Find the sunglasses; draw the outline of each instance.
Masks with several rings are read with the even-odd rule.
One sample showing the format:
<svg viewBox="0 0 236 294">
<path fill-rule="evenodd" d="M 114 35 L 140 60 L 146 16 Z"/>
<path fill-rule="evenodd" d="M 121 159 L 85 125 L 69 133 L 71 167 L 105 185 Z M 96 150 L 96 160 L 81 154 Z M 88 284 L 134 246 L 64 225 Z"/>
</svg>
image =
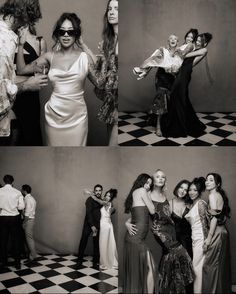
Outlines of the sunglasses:
<svg viewBox="0 0 236 294">
<path fill-rule="evenodd" d="M 66 32 L 68 35 L 69 36 L 76 36 L 77 34 L 76 30 L 71 29 L 73 30 L 67 30 L 59 29 L 58 31 L 58 35 L 61 36 L 65 36 Z"/>
</svg>

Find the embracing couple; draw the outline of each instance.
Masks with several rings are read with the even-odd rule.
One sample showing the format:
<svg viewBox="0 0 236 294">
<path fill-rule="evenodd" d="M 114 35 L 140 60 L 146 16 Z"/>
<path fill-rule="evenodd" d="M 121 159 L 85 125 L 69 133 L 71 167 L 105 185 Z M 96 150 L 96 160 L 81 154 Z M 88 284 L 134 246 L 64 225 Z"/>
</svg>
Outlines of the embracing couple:
<svg viewBox="0 0 236 294">
<path fill-rule="evenodd" d="M 89 236 L 92 234 L 93 242 L 93 267 L 98 269 L 100 264 L 100 269 L 102 270 L 114 268 L 114 269 L 118 269 L 118 261 L 116 243 L 114 235 L 113 226 L 111 220 L 111 214 L 115 212 L 115 210 L 112 204 L 113 199 L 117 196 L 117 189 L 110 189 L 102 196 L 103 188 L 101 184 L 96 184 L 93 191 L 88 190 L 84 190 L 84 194 L 88 197 L 85 204 L 86 206 L 86 212 L 82 234 L 79 247 L 77 267 L 80 268 L 82 267 L 84 254 L 88 241 Z"/>
<path fill-rule="evenodd" d="M 167 47 L 162 47 L 158 49 L 147 59 L 143 63 L 140 67 L 135 67 L 133 71 L 138 77 L 139 80 L 146 76 L 153 67 L 158 68 L 155 79 L 156 95 L 153 101 L 150 111 L 150 123 L 156 127 L 156 133 L 158 136 L 171 137 L 183 137 L 190 136 L 197 137 L 203 134 L 206 127 L 198 118 L 192 106 L 189 96 L 189 84 L 191 80 L 192 68 L 207 56 L 207 48 L 206 48 L 213 36 L 209 33 L 205 33 L 199 34 L 197 29 L 190 29 L 185 35 L 185 43 L 178 48 L 178 37 L 175 35 L 170 35 L 168 39 L 168 43 Z"/>
</svg>

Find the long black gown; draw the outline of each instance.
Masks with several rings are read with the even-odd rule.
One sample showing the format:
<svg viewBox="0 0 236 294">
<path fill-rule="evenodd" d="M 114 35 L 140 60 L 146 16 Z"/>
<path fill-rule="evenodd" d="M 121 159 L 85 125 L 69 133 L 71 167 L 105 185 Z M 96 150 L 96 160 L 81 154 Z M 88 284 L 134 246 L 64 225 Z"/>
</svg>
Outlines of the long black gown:
<svg viewBox="0 0 236 294">
<path fill-rule="evenodd" d="M 136 294 L 141 293 L 148 293 L 147 280 L 147 275 L 149 270 L 148 261 L 148 252 L 153 266 L 152 270 L 155 275 L 154 262 L 150 250 L 145 242 L 149 229 L 149 212 L 146 206 L 139 206 L 137 207 L 133 207 L 131 211 L 131 223 L 136 225 L 138 230 L 136 235 L 131 235 L 127 232 L 125 237 L 124 248 L 123 281 L 123 293 L 131 294 L 132 293 Z M 155 293 L 158 293 L 156 286 L 155 288 Z M 155 278 L 154 281 L 158 281 Z"/>
<path fill-rule="evenodd" d="M 179 72 L 173 84 L 171 92 L 170 99 L 168 107 L 168 113 L 163 116 L 161 122 L 161 128 L 163 136 L 168 137 L 185 137 L 189 136 L 198 137 L 204 134 L 204 131 L 206 127 L 198 118 L 194 110 L 189 98 L 189 91 L 188 89 L 191 78 L 194 57 L 185 59 Z"/>
<path fill-rule="evenodd" d="M 39 91 L 30 91 L 26 92 L 17 95 L 14 104 L 13 109 L 17 117 L 20 127 L 20 137 L 18 145 L 33 146 L 38 146 L 42 145 L 42 138 L 40 124 L 40 110 Z M 24 54 L 24 59 L 26 64 L 31 63 L 39 57 L 32 46 L 27 42 L 24 45 L 24 50 L 30 54 Z"/>
</svg>

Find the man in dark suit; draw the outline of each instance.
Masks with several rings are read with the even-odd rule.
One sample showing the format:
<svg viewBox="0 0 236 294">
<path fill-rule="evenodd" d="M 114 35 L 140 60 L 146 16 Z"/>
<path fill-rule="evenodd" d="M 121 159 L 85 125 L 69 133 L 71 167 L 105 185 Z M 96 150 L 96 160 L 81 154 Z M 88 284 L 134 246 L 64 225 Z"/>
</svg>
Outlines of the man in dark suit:
<svg viewBox="0 0 236 294">
<path fill-rule="evenodd" d="M 94 268 L 98 268 L 99 264 L 100 253 L 99 252 L 99 236 L 100 222 L 101 214 L 100 210 L 102 206 L 101 204 L 96 201 L 90 196 L 86 201 L 86 214 L 81 238 L 79 246 L 77 268 L 81 267 L 83 260 L 84 254 L 90 234 L 92 233 L 93 237 L 93 266 Z M 94 188 L 94 195 L 99 199 L 101 199 L 103 188 L 100 184 L 96 184 Z"/>
</svg>

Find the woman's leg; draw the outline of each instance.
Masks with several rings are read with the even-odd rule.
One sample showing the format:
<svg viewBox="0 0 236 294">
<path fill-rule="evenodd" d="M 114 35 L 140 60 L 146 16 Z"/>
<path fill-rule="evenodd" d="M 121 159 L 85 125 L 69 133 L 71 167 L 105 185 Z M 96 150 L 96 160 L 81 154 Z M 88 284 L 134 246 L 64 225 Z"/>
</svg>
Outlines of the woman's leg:
<svg viewBox="0 0 236 294">
<path fill-rule="evenodd" d="M 161 128 L 160 124 L 161 116 L 162 115 L 158 114 L 157 117 L 156 131 L 156 135 L 160 137 L 162 136 Z"/>
<path fill-rule="evenodd" d="M 109 142 L 108 145 L 111 146 L 117 146 L 118 142 L 117 140 L 118 136 L 118 125 L 116 124 L 107 124 L 107 129 Z"/>
<path fill-rule="evenodd" d="M 147 289 L 148 293 L 153 294 L 154 292 L 154 264 L 151 256 L 149 250 L 147 253 L 147 262 L 149 270 L 148 269 L 147 280 Z"/>
</svg>

